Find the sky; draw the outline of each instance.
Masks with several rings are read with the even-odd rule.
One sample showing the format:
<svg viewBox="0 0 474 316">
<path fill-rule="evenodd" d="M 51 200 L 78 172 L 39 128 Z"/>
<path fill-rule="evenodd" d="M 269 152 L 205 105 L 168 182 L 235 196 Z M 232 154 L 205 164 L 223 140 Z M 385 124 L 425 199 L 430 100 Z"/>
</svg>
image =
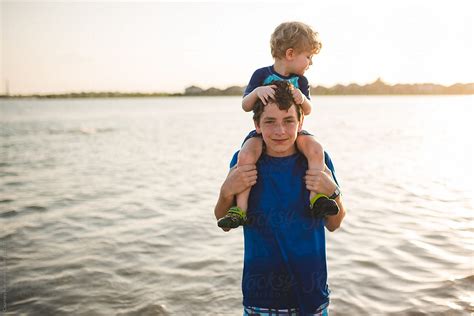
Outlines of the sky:
<svg viewBox="0 0 474 316">
<path fill-rule="evenodd" d="M 5 93 L 8 84 L 9 94 L 58 93 L 89 91 L 153 92 L 182 92 L 189 86 L 225 88 L 234 85 L 245 86 L 255 69 L 273 64 L 269 44 L 270 35 L 280 22 L 295 20 L 305 22 L 319 32 L 323 45 L 321 52 L 313 58 L 313 65 L 305 74 L 312 86 L 356 83 L 363 84 L 371 83 L 380 77 L 388 84 L 405 83 L 436 83 L 445 85 L 474 82 L 474 18 L 474 0 L 400 0 L 382 1 L 370 0 L 254 1 L 227 1 L 209 2 L 195 1 L 173 2 L 156 1 L 138 2 L 104 1 L 32 1 L 28 2 L 0 0 L 0 94 Z"/>
</svg>

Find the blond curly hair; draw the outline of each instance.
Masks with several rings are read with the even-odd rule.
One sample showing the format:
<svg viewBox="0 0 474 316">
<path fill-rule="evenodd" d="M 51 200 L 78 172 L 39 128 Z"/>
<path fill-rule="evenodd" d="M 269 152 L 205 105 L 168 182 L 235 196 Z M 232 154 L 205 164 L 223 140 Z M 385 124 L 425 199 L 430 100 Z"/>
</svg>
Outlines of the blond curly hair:
<svg viewBox="0 0 474 316">
<path fill-rule="evenodd" d="M 310 26 L 301 22 L 285 22 L 277 26 L 271 36 L 270 43 L 272 56 L 275 58 L 282 58 L 286 56 L 286 51 L 290 48 L 292 48 L 298 52 L 308 51 L 314 54 L 318 54 L 322 48 L 322 44 L 319 38 L 319 33 L 312 30 Z"/>
</svg>

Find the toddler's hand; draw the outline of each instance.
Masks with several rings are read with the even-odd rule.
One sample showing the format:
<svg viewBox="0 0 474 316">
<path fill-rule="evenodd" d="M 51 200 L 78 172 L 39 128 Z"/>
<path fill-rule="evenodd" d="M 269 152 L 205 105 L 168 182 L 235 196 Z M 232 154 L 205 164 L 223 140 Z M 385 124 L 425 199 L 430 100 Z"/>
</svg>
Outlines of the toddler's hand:
<svg viewBox="0 0 474 316">
<path fill-rule="evenodd" d="M 275 85 L 271 85 L 269 86 L 262 86 L 255 89 L 258 97 L 262 102 L 265 106 L 266 105 L 269 99 L 274 97 L 276 86 Z"/>
<path fill-rule="evenodd" d="M 294 101 L 297 105 L 301 105 L 304 101 L 305 96 L 303 94 L 300 89 L 294 88 L 292 90 L 292 94 Z"/>
</svg>

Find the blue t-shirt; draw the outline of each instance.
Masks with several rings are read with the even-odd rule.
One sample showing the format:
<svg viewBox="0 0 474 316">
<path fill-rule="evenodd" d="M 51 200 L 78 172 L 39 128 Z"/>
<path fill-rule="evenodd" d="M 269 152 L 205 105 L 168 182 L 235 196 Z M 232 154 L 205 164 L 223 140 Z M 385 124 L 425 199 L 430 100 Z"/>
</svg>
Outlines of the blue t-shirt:
<svg viewBox="0 0 474 316">
<path fill-rule="evenodd" d="M 242 282 L 243 305 L 248 306 L 283 309 L 298 307 L 302 315 L 315 312 L 329 303 L 329 291 L 327 280 L 324 219 L 312 218 L 306 210 L 309 197 L 303 178 L 308 167 L 306 158 L 300 152 L 286 157 L 273 157 L 263 154 L 257 163 L 258 180 L 251 190 L 248 206 L 249 223 L 244 226 L 244 266 Z M 326 164 L 334 175 L 334 168 L 330 157 L 325 153 Z M 231 166 L 237 162 L 237 152 L 232 159 Z"/>
<path fill-rule="evenodd" d="M 310 100 L 310 90 L 308 81 L 306 77 L 293 74 L 288 75 L 290 76 L 283 76 L 279 74 L 275 71 L 273 66 L 268 66 L 256 70 L 253 74 L 244 92 L 244 97 L 250 93 L 256 88 L 270 83 L 274 81 L 281 80 L 285 80 L 290 82 L 295 87 L 301 90 L 302 93 Z"/>
</svg>

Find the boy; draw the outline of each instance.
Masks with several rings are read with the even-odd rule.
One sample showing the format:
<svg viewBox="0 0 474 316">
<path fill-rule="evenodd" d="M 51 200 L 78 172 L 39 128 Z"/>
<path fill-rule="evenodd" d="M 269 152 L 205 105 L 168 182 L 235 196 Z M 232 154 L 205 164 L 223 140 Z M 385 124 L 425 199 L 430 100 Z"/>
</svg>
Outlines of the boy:
<svg viewBox="0 0 474 316">
<path fill-rule="evenodd" d="M 281 80 L 289 81 L 293 85 L 292 95 L 296 104 L 302 107 L 304 115 L 309 115 L 312 107 L 310 100 L 310 94 L 308 81 L 304 75 L 305 71 L 312 65 L 312 56 L 318 54 L 322 46 L 317 33 L 312 30 L 310 26 L 300 22 L 286 22 L 279 25 L 274 31 L 271 37 L 271 52 L 275 61 L 272 66 L 261 68 L 254 72 L 244 93 L 242 108 L 247 112 L 252 111 L 256 101 L 260 99 L 264 105 L 274 97 L 276 87 L 270 82 Z M 309 169 L 324 170 L 325 166 L 323 148 L 307 131 L 301 131 L 296 139 L 297 146 L 307 159 Z M 250 189 L 236 195 L 236 207 L 231 207 L 226 215 L 218 221 L 218 226 L 227 230 L 244 224 L 246 220 L 246 213 Z M 252 130 L 245 140 L 238 157 L 237 166 L 256 163 L 262 152 L 264 144 L 260 135 Z M 338 211 L 337 205 L 334 200 L 316 192 L 310 192 L 309 201 L 309 208 L 312 215 L 318 217 L 328 215 Z"/>
</svg>

